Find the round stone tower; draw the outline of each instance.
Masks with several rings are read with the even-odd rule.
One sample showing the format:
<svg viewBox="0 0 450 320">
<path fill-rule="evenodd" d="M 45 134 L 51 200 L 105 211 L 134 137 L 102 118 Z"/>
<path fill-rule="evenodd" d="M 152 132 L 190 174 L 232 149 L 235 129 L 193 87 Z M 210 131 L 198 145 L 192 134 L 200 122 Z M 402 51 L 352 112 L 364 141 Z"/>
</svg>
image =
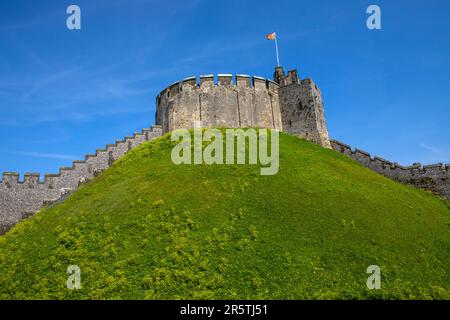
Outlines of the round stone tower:
<svg viewBox="0 0 450 320">
<path fill-rule="evenodd" d="M 198 82 L 195 76 L 178 81 L 161 91 L 156 100 L 156 124 L 162 126 L 163 133 L 180 128 L 193 128 L 195 123 L 200 123 L 201 127 L 211 127 L 244 128 L 251 127 L 270 128 L 289 132 L 320 144 L 325 147 L 330 148 L 330 144 L 326 126 L 320 90 L 310 79 L 300 80 L 295 69 L 286 75 L 281 67 L 275 69 L 274 81 L 260 77 L 238 74 L 234 76 L 230 74 L 208 75 L 201 75 Z"/>
<path fill-rule="evenodd" d="M 202 75 L 198 84 L 196 77 L 190 77 L 175 83 L 165 89 L 158 95 L 156 103 L 157 107 L 156 123 L 162 126 L 164 133 L 179 128 L 192 128 L 195 122 L 200 122 L 202 127 L 226 127 L 230 128 L 253 127 L 271 128 L 282 130 L 282 124 L 278 93 L 279 85 L 272 81 L 260 77 L 243 75 L 236 75 L 233 84 L 233 76 L 228 74 L 218 74 L 216 84 L 213 75 Z"/>
</svg>

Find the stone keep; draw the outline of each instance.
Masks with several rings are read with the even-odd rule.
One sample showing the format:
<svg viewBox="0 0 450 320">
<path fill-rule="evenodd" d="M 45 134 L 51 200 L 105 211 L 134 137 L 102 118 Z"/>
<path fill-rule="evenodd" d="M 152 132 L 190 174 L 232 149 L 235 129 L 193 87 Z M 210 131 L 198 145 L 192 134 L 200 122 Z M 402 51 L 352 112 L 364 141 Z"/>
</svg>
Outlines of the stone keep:
<svg viewBox="0 0 450 320">
<path fill-rule="evenodd" d="M 450 199 L 450 164 L 436 164 L 423 166 L 419 163 L 404 167 L 359 149 L 352 150 L 350 146 L 336 140 L 329 140 L 324 114 L 324 110 L 320 90 L 311 79 L 300 80 L 295 69 L 285 74 L 282 67 L 276 67 L 273 81 L 254 76 L 236 75 L 233 83 L 233 76 L 228 74 L 219 74 L 216 84 L 213 75 L 201 76 L 198 84 L 196 77 L 191 77 L 175 83 L 162 91 L 157 97 L 156 125 L 97 150 L 94 154 L 87 154 L 84 160 L 76 160 L 71 167 L 64 167 L 56 174 L 45 174 L 43 181 L 38 173 L 25 173 L 23 181 L 19 181 L 19 174 L 15 172 L 6 172 L 0 175 L 0 236 L 19 221 L 33 214 L 43 206 L 64 200 L 68 193 L 77 189 L 80 184 L 87 182 L 104 170 L 108 168 L 118 159 L 133 148 L 145 142 L 159 137 L 164 133 L 180 128 L 192 128 L 197 120 L 204 127 L 221 127 L 240 128 L 251 127 L 272 128 L 288 132 L 317 143 L 327 148 L 331 148 L 357 161 L 363 165 L 393 180 L 423 188 Z"/>
<path fill-rule="evenodd" d="M 327 148 L 331 148 L 326 125 L 322 100 L 320 91 L 311 79 L 300 80 L 296 70 L 290 71 L 285 75 L 282 67 L 276 67 L 273 81 L 256 76 L 236 75 L 233 83 L 233 76 L 229 74 L 219 74 L 217 84 L 214 80 L 214 75 L 202 75 L 198 84 L 195 76 L 176 82 L 162 91 L 156 98 L 156 124 L 161 125 L 164 133 L 181 128 L 192 128 L 197 121 L 204 128 L 213 127 L 242 128 L 255 127 L 276 129 L 288 132 L 317 143 Z"/>
</svg>

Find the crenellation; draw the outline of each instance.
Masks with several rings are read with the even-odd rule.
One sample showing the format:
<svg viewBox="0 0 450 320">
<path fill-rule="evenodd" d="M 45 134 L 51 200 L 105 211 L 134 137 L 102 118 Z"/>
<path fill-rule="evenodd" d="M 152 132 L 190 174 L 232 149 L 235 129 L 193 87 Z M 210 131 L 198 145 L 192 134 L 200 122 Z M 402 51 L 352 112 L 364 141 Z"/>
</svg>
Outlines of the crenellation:
<svg viewBox="0 0 450 320">
<path fill-rule="evenodd" d="M 134 136 L 134 138 L 130 140 L 131 149 L 135 148 L 137 146 L 146 141 L 145 136 L 145 135 L 140 133 L 136 133 Z"/>
<path fill-rule="evenodd" d="M 156 123 L 162 125 L 161 129 L 163 133 L 179 128 L 193 128 L 195 121 L 200 122 L 202 127 L 228 127 L 232 128 L 247 127 L 267 127 L 282 130 L 279 96 L 279 84 L 261 77 L 237 74 L 233 83 L 233 74 L 217 74 L 218 83 L 214 84 L 214 75 L 200 75 L 200 84 L 197 86 L 195 77 L 190 77 L 182 81 L 187 85 L 186 89 L 179 93 L 176 99 L 161 96 L 157 101 Z"/>
<path fill-rule="evenodd" d="M 421 176 L 421 175 L 423 172 L 422 168 L 413 168 L 409 170 L 409 173 L 413 179 L 415 177 Z"/>
<path fill-rule="evenodd" d="M 114 161 L 118 159 L 124 154 L 125 154 L 128 149 L 126 144 L 125 141 L 119 141 L 116 146 L 117 147 L 110 151 L 112 151 L 112 160 Z"/>
<path fill-rule="evenodd" d="M 58 174 L 45 174 L 44 179 L 41 183 L 39 173 L 25 173 L 23 182 L 19 182 L 19 173 L 13 172 L 4 172 L 0 184 L 0 234 L 4 233 L 19 221 L 37 212 L 42 206 L 51 204 L 66 196 L 72 191 L 77 189 L 79 185 L 89 181 L 100 172 L 108 168 L 112 165 L 113 161 L 118 159 L 128 151 L 127 146 L 135 147 L 144 142 L 158 137 L 162 135 L 162 128 L 159 126 L 153 126 L 149 129 L 143 129 L 141 133 L 137 132 L 132 136 L 118 141 L 114 144 L 109 144 L 103 149 L 97 149 L 95 154 L 87 154 L 84 160 L 74 160 L 71 167 L 61 167 Z"/>
<path fill-rule="evenodd" d="M 44 176 L 44 180 L 43 184 L 45 189 L 50 189 L 50 190 L 55 188 L 55 185 L 56 179 L 60 177 L 60 175 L 58 174 L 45 174 Z"/>
<path fill-rule="evenodd" d="M 429 177 L 438 179 L 439 178 L 444 178 L 448 177 L 448 172 L 445 168 L 445 166 L 441 163 L 436 163 L 438 164 L 424 165 L 423 168 L 422 176 L 425 177 Z"/>
<path fill-rule="evenodd" d="M 240 74 L 236 74 L 236 85 L 238 89 L 241 88 L 249 88 L 251 87 L 250 82 L 250 76 L 248 75 Z"/>
<path fill-rule="evenodd" d="M 78 181 L 79 177 L 83 175 L 83 172 L 80 172 L 79 168 L 69 168 L 65 167 L 67 168 L 61 168 L 60 171 L 60 178 L 56 180 L 56 185 L 57 189 L 67 188 L 74 189 L 79 186 L 78 185 Z"/>
<path fill-rule="evenodd" d="M 289 79 L 289 83 L 296 83 L 298 84 L 300 80 L 298 73 L 296 69 L 292 70 L 290 70 L 289 69 L 287 78 Z"/>
<path fill-rule="evenodd" d="M 157 100 L 159 100 L 163 98 L 163 97 L 167 97 L 168 96 L 168 92 L 169 90 L 167 87 L 162 90 L 161 91 L 157 97 Z"/>
<path fill-rule="evenodd" d="M 338 151 L 347 155 L 351 155 L 352 154 L 352 150 L 350 146 L 346 144 L 336 140 L 330 140 L 331 145 L 333 150 L 340 150 Z"/>
<path fill-rule="evenodd" d="M 236 74 L 233 78 L 233 74 L 217 74 L 217 83 L 215 83 L 214 76 L 213 74 L 199 75 L 199 83 L 197 83 L 197 77 L 195 76 L 188 77 L 180 81 L 175 82 L 161 91 L 156 98 L 156 102 L 157 106 L 169 103 L 180 96 L 180 92 L 187 91 L 194 91 L 198 94 L 202 93 L 206 87 L 208 91 L 213 88 L 221 87 L 225 87 L 231 90 L 235 91 L 242 87 L 245 88 L 255 88 L 255 85 L 262 89 L 262 85 L 264 82 L 265 87 L 273 93 L 278 94 L 279 84 L 274 81 L 257 76 L 251 76 L 243 74 Z M 164 118 L 164 112 L 158 111 L 159 107 L 157 109 L 156 119 Z M 232 81 L 234 77 L 235 82 Z M 157 123 L 161 123 L 158 120 Z M 164 122 L 162 122 L 164 128 Z"/>
<path fill-rule="evenodd" d="M 195 76 L 190 76 L 192 77 L 188 77 L 182 80 L 182 85 L 183 91 L 186 89 L 191 89 L 197 88 L 197 77 Z"/>
<path fill-rule="evenodd" d="M 300 80 L 296 71 L 294 70 L 290 72 L 286 75 L 281 67 L 275 69 L 274 79 L 280 85 L 279 92 L 279 96 L 282 120 L 282 126 L 283 130 L 321 145 L 326 148 L 332 148 L 329 138 L 325 120 L 324 109 L 320 91 L 316 85 L 309 79 Z"/>
<path fill-rule="evenodd" d="M 360 149 L 354 148 L 356 149 L 352 151 L 352 155 L 351 157 L 361 163 L 367 166 L 373 166 L 373 164 L 374 160 L 371 157 L 369 153 Z"/>
<path fill-rule="evenodd" d="M 218 84 L 219 86 L 232 87 L 233 85 L 233 81 L 232 83 L 233 77 L 233 75 L 231 74 L 218 74 Z"/>
<path fill-rule="evenodd" d="M 255 76 L 253 76 L 252 79 L 252 83 L 255 90 L 267 90 L 266 83 L 266 79 L 261 77 Z"/>
<path fill-rule="evenodd" d="M 367 152 L 361 149 L 356 148 L 351 152 L 354 153 L 356 156 L 356 154 L 360 154 L 370 158 L 370 154 Z"/>
<path fill-rule="evenodd" d="M 19 185 L 19 173 L 15 172 L 4 172 L 2 181 L 4 185 L 8 188 L 11 188 L 16 186 Z"/>
<path fill-rule="evenodd" d="M 402 170 L 407 170 L 405 166 L 403 166 L 396 162 L 394 162 L 393 165 L 394 168 L 398 168 Z"/>
<path fill-rule="evenodd" d="M 316 84 L 314 84 L 312 79 L 311 78 L 308 78 L 300 80 L 300 84 L 301 84 L 308 87 L 311 86 L 315 86 L 315 89 L 318 90 L 319 90 L 317 86 L 314 85 Z"/>
<path fill-rule="evenodd" d="M 98 153 L 95 157 L 89 158 L 87 162 L 87 172 L 92 175 L 94 175 L 94 171 L 97 170 L 103 170 L 109 167 L 110 165 L 109 157 L 109 153 L 116 147 L 114 146 L 110 146 L 112 147 L 108 147 L 106 151 Z"/>
<path fill-rule="evenodd" d="M 445 170 L 445 167 L 443 163 L 435 163 L 437 164 L 424 165 L 423 168 L 427 170 L 429 169 L 434 170 Z"/>
<path fill-rule="evenodd" d="M 180 90 L 180 81 L 177 81 L 168 87 L 168 95 L 170 99 L 172 99 L 174 98 L 179 94 Z"/>
<path fill-rule="evenodd" d="M 266 79 L 266 88 L 273 94 L 274 94 L 278 95 L 279 84 L 269 79 Z"/>
<path fill-rule="evenodd" d="M 415 163 L 410 166 L 402 166 L 397 163 L 386 160 L 376 155 L 370 162 L 370 154 L 359 149 L 350 152 L 351 147 L 336 140 L 331 140 L 331 146 L 336 151 L 346 155 L 367 167 L 387 177 L 402 183 L 406 183 L 421 188 L 433 191 L 435 193 L 450 199 L 450 176 L 449 165 L 445 165 L 442 163 L 432 164 L 423 166 L 419 163 Z"/>
<path fill-rule="evenodd" d="M 300 79 L 297 70 L 289 70 L 286 75 L 282 67 L 276 67 L 273 80 L 261 77 L 242 74 L 218 74 L 216 84 L 214 75 L 210 74 L 185 78 L 163 89 L 156 98 L 156 106 L 155 125 L 107 145 L 103 148 L 96 149 L 95 154 L 87 154 L 84 160 L 74 160 L 71 167 L 61 167 L 58 174 L 47 174 L 41 183 L 39 173 L 25 173 L 24 181 L 20 182 L 18 173 L 5 172 L 0 183 L 0 230 L 6 230 L 23 218 L 39 210 L 43 205 L 60 201 L 81 184 L 86 183 L 106 169 L 126 153 L 142 143 L 153 139 L 178 128 L 192 128 L 198 121 L 203 128 L 214 127 L 243 128 L 253 127 L 272 128 L 284 131 L 314 142 L 324 147 L 333 149 L 359 162 L 363 165 L 391 179 L 431 190 L 450 199 L 450 164 L 436 164 L 423 166 L 419 163 L 404 167 L 377 156 L 373 157 L 366 151 L 351 147 L 341 142 L 329 139 L 320 89 L 311 78 Z"/>
<path fill-rule="evenodd" d="M 96 149 L 94 156 L 96 157 L 97 156 L 101 153 L 103 153 L 107 151 L 107 150 L 106 146 L 105 148 L 100 148 Z"/>
<path fill-rule="evenodd" d="M 420 169 L 422 167 L 421 163 L 413 163 L 412 165 L 408 166 L 407 166 L 404 168 L 408 170 L 415 169 Z"/>
<path fill-rule="evenodd" d="M 143 137 L 144 135 L 144 140 L 147 141 L 149 141 L 151 138 L 153 133 L 154 136 L 155 132 L 152 127 L 152 129 L 143 129 L 142 132 Z M 154 128 L 160 132 L 161 130 L 161 128 Z"/>
<path fill-rule="evenodd" d="M 214 79 L 214 75 L 210 74 L 208 75 L 201 75 L 200 78 L 200 89 L 210 88 L 215 86 Z"/>
<path fill-rule="evenodd" d="M 385 159 L 378 156 L 375 156 L 374 159 L 375 162 L 382 164 L 386 166 L 391 166 L 392 163 L 389 161 Z"/>
<path fill-rule="evenodd" d="M 25 173 L 24 175 L 24 179 L 23 183 L 26 188 L 30 188 L 30 189 L 38 187 L 40 178 L 40 174 L 38 173 Z"/>
</svg>

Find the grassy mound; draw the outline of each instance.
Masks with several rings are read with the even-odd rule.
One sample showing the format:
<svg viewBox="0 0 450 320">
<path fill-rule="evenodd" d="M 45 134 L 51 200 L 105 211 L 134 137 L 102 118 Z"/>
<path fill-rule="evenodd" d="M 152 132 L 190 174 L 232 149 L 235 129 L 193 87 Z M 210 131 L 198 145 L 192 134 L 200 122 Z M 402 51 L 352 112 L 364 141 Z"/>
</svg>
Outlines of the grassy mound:
<svg viewBox="0 0 450 320">
<path fill-rule="evenodd" d="M 450 298 L 450 211 L 448 202 L 420 190 L 394 182 L 375 173 L 338 153 L 286 134 L 280 134 L 280 169 L 277 175 L 261 177 L 258 165 L 173 165 L 170 155 L 173 144 L 168 135 L 134 149 L 93 181 L 83 186 L 62 203 L 47 209 L 20 223 L 0 239 L 0 298 L 5 299 L 98 299 L 113 298 L 136 299 L 156 299 L 263 298 L 267 299 L 372 298 Z M 381 269 L 381 290 L 369 290 L 366 285 L 368 265 L 378 265 Z M 66 286 L 68 265 L 78 265 L 81 270 L 81 290 L 69 290 Z"/>
</svg>

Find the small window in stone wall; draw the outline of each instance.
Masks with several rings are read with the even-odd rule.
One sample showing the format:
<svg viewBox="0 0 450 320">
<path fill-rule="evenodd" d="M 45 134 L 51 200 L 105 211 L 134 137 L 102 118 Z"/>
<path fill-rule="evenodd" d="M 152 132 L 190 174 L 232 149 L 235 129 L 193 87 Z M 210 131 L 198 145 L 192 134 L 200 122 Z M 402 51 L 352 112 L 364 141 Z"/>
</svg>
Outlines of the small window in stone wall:
<svg viewBox="0 0 450 320">
<path fill-rule="evenodd" d="M 293 121 L 289 120 L 289 127 L 292 127 L 292 122 Z"/>
<path fill-rule="evenodd" d="M 298 105 L 298 109 L 300 112 L 303 108 L 303 105 L 302 105 L 301 101 L 299 101 Z"/>
<path fill-rule="evenodd" d="M 170 97 L 170 90 L 168 90 L 167 93 L 167 97 Z"/>
</svg>

